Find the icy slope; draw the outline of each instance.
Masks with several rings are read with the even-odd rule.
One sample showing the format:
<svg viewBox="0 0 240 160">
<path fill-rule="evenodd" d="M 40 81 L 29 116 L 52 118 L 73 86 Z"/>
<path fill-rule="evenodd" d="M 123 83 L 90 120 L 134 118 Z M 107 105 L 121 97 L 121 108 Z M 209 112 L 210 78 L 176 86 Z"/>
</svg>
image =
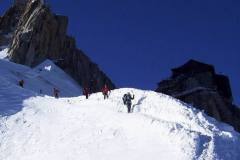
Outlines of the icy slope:
<svg viewBox="0 0 240 160">
<path fill-rule="evenodd" d="M 0 70 L 1 78 L 15 85 L 18 85 L 18 81 L 22 79 L 26 82 L 25 83 L 24 88 L 33 91 L 40 94 L 40 90 L 42 90 L 42 94 L 47 95 L 53 95 L 53 87 L 57 88 L 61 91 L 60 95 L 70 97 L 80 95 L 82 92 L 78 84 L 70 77 L 63 71 L 55 65 L 52 61 L 48 60 L 45 61 L 34 69 L 32 69 L 28 67 L 23 65 L 17 64 L 4 60 L 0 59 Z"/>
<path fill-rule="evenodd" d="M 44 95 L 52 95 L 53 91 L 52 90 L 53 87 L 51 86 L 54 86 L 59 89 L 61 93 L 60 94 L 61 97 L 67 97 L 78 96 L 82 94 L 82 91 L 79 85 L 69 76 L 62 70 L 58 67 L 51 61 L 49 60 L 47 60 L 45 61 L 34 69 L 34 70 L 30 72 L 30 76 L 32 73 L 32 76 L 38 79 L 42 79 L 39 81 L 43 81 L 43 83 L 41 84 L 37 84 L 37 86 L 41 86 L 42 91 Z M 35 83 L 34 86 L 36 85 Z"/>
<path fill-rule="evenodd" d="M 240 135 L 233 130 L 230 126 L 217 122 L 195 109 L 165 95 L 159 94 L 154 92 L 131 89 L 121 89 L 112 91 L 109 100 L 104 100 L 101 93 L 91 95 L 88 101 L 83 97 L 55 99 L 51 97 L 33 97 L 25 100 L 23 110 L 14 115 L 0 118 L 0 159 L 3 160 L 105 160 L 158 160 L 162 159 L 187 160 L 195 159 L 210 160 L 220 159 L 229 160 L 236 160 L 240 159 Z M 126 108 L 122 103 L 122 95 L 130 90 L 135 94 L 134 107 L 134 113 L 130 114 L 126 114 Z"/>
<path fill-rule="evenodd" d="M 45 61 L 34 69 L 21 65 L 10 62 L 6 59 L 0 59 L 0 114 L 7 115 L 15 113 L 21 109 L 23 100 L 29 97 L 40 95 L 40 89 L 42 94 L 47 95 L 53 95 L 53 87 L 60 89 L 60 97 L 70 97 L 80 95 L 82 94 L 81 88 L 76 83 L 76 82 L 60 69 L 52 62 L 48 60 Z M 23 89 L 18 86 L 18 81 L 22 79 L 25 81 L 24 87 Z M 5 53 L 2 51 L 0 54 L 3 53 L 3 58 Z"/>
</svg>

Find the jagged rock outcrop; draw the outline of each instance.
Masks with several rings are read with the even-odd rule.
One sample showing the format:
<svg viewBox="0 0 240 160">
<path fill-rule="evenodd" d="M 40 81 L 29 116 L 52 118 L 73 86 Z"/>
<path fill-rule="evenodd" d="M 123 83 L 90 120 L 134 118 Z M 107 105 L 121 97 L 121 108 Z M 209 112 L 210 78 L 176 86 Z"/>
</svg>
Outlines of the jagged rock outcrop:
<svg viewBox="0 0 240 160">
<path fill-rule="evenodd" d="M 15 31 L 20 18 L 24 11 L 25 6 L 24 5 L 20 5 L 17 3 L 15 4 L 9 8 L 9 10 L 3 15 L 5 16 L 0 17 L 0 46 L 6 46 L 10 44 L 12 40 L 14 32 Z M 16 5 L 17 4 L 19 5 Z"/>
<path fill-rule="evenodd" d="M 64 16 L 57 15 L 51 12 L 48 6 L 46 6 L 42 0 L 26 0 L 24 7 L 26 6 L 18 21 L 17 26 L 12 39 L 9 51 L 9 56 L 11 61 L 33 67 L 40 63 L 46 59 L 51 59 L 66 72 L 72 76 L 81 86 L 89 86 L 91 85 L 94 92 L 99 91 L 104 84 L 108 84 L 108 85 L 112 90 L 116 87 L 111 81 L 99 68 L 95 63 L 91 62 L 90 58 L 85 55 L 81 50 L 77 49 L 76 44 L 74 38 L 67 35 L 68 18 Z"/>
<path fill-rule="evenodd" d="M 161 81 L 158 85 L 157 92 L 161 92 L 170 95 L 183 101 L 187 103 L 191 104 L 199 109 L 203 110 L 209 115 L 220 121 L 227 123 L 233 126 L 235 130 L 240 131 L 240 109 L 233 104 L 233 99 L 230 84 L 228 77 L 221 75 L 215 73 L 215 68 L 211 65 L 205 64 L 194 60 L 190 60 L 185 64 L 177 68 L 172 69 L 172 75 L 169 79 Z"/>
</svg>

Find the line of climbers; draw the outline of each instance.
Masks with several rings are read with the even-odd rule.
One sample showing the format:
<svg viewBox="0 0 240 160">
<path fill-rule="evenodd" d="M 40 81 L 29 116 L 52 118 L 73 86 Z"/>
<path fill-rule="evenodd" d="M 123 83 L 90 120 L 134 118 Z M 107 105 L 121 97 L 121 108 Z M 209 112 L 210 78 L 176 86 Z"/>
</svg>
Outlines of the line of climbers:
<svg viewBox="0 0 240 160">
<path fill-rule="evenodd" d="M 130 92 L 129 92 L 125 94 L 124 94 L 122 98 L 124 105 L 128 106 L 127 107 L 128 113 L 131 113 L 133 109 L 132 106 L 132 100 L 133 100 L 135 96 L 130 94 Z M 102 90 L 101 90 L 104 97 L 104 100 L 109 98 L 109 96 L 111 92 L 111 91 L 107 85 L 106 83 L 102 88 Z M 83 95 L 85 95 L 86 99 L 88 99 L 91 93 L 92 95 L 93 91 L 94 90 L 87 88 L 89 87 L 84 87 L 83 90 Z M 53 90 L 53 94 L 55 98 L 59 98 L 60 90 L 54 87 Z M 24 88 L 24 82 L 25 84 L 24 80 L 20 80 L 18 83 L 20 87 Z M 42 94 L 42 90 L 40 88 L 40 94 Z"/>
<path fill-rule="evenodd" d="M 111 91 L 110 90 L 108 86 L 107 85 L 106 83 L 102 88 L 101 90 L 104 97 L 104 99 L 110 98 L 109 97 L 109 95 Z M 90 94 L 94 93 L 92 89 L 91 91 L 91 88 L 85 87 L 83 89 L 83 95 L 85 95 L 86 99 L 88 99 L 90 95 Z"/>
<path fill-rule="evenodd" d="M 89 87 L 84 87 L 83 91 L 83 95 L 87 96 L 86 97 L 87 100 L 88 98 L 90 95 L 90 94 L 94 93 L 94 89 L 95 90 L 93 87 L 87 88 Z M 107 84 L 105 84 L 102 89 L 101 91 L 102 91 L 104 98 L 105 99 L 107 99 L 109 97 L 110 91 L 109 86 L 108 88 Z M 53 95 L 55 98 L 59 98 L 60 90 L 54 87 L 53 90 Z M 21 81 L 20 79 L 18 83 L 20 87 L 24 88 L 25 81 L 22 79 Z M 40 89 L 39 93 L 41 94 L 43 93 L 42 89 Z M 93 84 L 90 86 L 94 86 L 93 81 L 91 81 L 90 84 Z"/>
<path fill-rule="evenodd" d="M 54 87 L 53 90 L 53 95 L 55 98 L 59 98 L 60 90 Z M 18 85 L 22 88 L 24 88 L 25 81 L 22 79 L 18 81 Z M 39 92 L 41 95 L 43 93 L 42 89 L 40 89 Z"/>
<path fill-rule="evenodd" d="M 132 106 L 132 100 L 135 98 L 134 93 L 132 96 L 130 92 L 129 92 L 125 94 L 124 94 L 122 98 L 124 105 L 128 106 L 127 107 L 128 113 L 131 113 L 133 109 Z M 104 95 L 104 100 L 109 98 L 109 96 L 111 92 L 111 91 L 107 85 L 108 84 L 105 84 L 101 91 L 102 91 L 103 97 Z M 86 99 L 88 99 L 90 95 L 89 89 L 88 87 L 84 87 L 83 91 L 83 95 L 87 96 L 86 97 Z"/>
</svg>

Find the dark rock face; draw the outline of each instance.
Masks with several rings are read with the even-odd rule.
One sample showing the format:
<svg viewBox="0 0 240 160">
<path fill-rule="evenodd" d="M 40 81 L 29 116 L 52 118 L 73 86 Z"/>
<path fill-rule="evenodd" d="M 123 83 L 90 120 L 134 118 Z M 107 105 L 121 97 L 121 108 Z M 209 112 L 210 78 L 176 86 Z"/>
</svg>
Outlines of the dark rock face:
<svg viewBox="0 0 240 160">
<path fill-rule="evenodd" d="M 0 46 L 6 46 L 10 44 L 12 40 L 13 34 L 16 29 L 18 23 L 21 16 L 23 12 L 25 7 L 21 5 L 12 5 L 9 10 L 3 15 L 5 16 L 0 17 Z"/>
<path fill-rule="evenodd" d="M 205 111 L 209 115 L 220 121 L 227 123 L 233 126 L 235 130 L 240 131 L 240 109 L 232 104 L 233 100 L 230 84 L 228 77 L 221 75 L 216 74 L 213 66 L 196 61 L 192 60 L 183 65 L 177 68 L 172 69 L 172 76 L 167 80 L 161 81 L 158 85 L 157 92 L 161 92 L 172 96 L 192 105 L 197 108 Z"/>
<path fill-rule="evenodd" d="M 14 0 L 14 4 L 18 6 L 22 5 L 21 6 L 27 5 L 25 4 L 29 1 L 27 0 Z"/>
<path fill-rule="evenodd" d="M 17 26 L 12 39 L 9 51 L 9 56 L 11 61 L 33 67 L 37 65 L 46 59 L 52 60 L 66 72 L 72 76 L 81 86 L 87 86 L 91 85 L 93 92 L 100 91 L 101 87 L 106 83 L 111 89 L 115 89 L 115 85 L 111 81 L 99 68 L 96 64 L 91 61 L 81 50 L 77 49 L 74 38 L 67 35 L 68 17 L 53 14 L 50 9 L 46 6 L 42 0 L 29 0 L 25 6 L 24 11 L 21 15 L 18 21 Z"/>
</svg>

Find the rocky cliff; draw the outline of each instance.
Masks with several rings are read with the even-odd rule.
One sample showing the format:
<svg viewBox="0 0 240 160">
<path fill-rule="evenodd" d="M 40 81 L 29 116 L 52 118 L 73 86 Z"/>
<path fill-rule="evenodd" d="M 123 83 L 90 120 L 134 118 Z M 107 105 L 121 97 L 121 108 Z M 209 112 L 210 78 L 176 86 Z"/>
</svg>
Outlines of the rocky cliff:
<svg viewBox="0 0 240 160">
<path fill-rule="evenodd" d="M 25 7 L 26 6 L 20 5 L 12 5 L 8 10 L 1 18 L 0 16 L 0 46 L 8 46 L 11 42 L 13 37 L 14 31 L 15 31 L 20 18 L 24 11 Z"/>
<path fill-rule="evenodd" d="M 185 64 L 177 68 L 172 69 L 172 75 L 169 79 L 161 81 L 158 85 L 157 92 L 161 92 L 170 95 L 183 101 L 187 103 L 191 104 L 199 109 L 203 110 L 209 115 L 220 121 L 222 121 L 231 125 L 238 131 L 240 131 L 240 109 L 233 104 L 233 99 L 230 84 L 228 77 L 221 75 L 215 73 L 215 68 L 211 65 L 202 63 L 194 60 L 190 60 Z"/>
<path fill-rule="evenodd" d="M 67 73 L 71 75 L 81 86 L 92 86 L 94 92 L 99 91 L 104 84 L 108 84 L 108 85 L 112 90 L 116 87 L 107 76 L 101 71 L 97 65 L 91 61 L 89 57 L 76 47 L 75 39 L 67 35 L 68 18 L 65 16 L 56 15 L 46 6 L 42 0 L 26 0 L 26 2 L 22 0 L 21 5 L 16 3 L 3 17 L 3 19 L 7 19 L 7 21 L 12 21 L 13 19 L 7 16 L 8 12 L 14 12 L 9 15 L 19 14 L 14 22 L 11 31 L 14 31 L 9 43 L 9 41 L 6 42 L 10 44 L 9 55 L 10 60 L 16 63 L 27 65 L 33 67 L 40 63 L 46 59 L 50 59 L 53 61 Z M 20 7 L 22 12 L 12 10 L 12 8 L 19 8 L 19 6 L 26 6 L 24 8 Z M 6 22 L 4 26 L 8 29 L 11 24 L 11 22 Z M 0 26 L 0 30 L 4 30 L 4 27 Z M 24 2 L 24 5 L 22 5 L 22 2 Z"/>
</svg>

